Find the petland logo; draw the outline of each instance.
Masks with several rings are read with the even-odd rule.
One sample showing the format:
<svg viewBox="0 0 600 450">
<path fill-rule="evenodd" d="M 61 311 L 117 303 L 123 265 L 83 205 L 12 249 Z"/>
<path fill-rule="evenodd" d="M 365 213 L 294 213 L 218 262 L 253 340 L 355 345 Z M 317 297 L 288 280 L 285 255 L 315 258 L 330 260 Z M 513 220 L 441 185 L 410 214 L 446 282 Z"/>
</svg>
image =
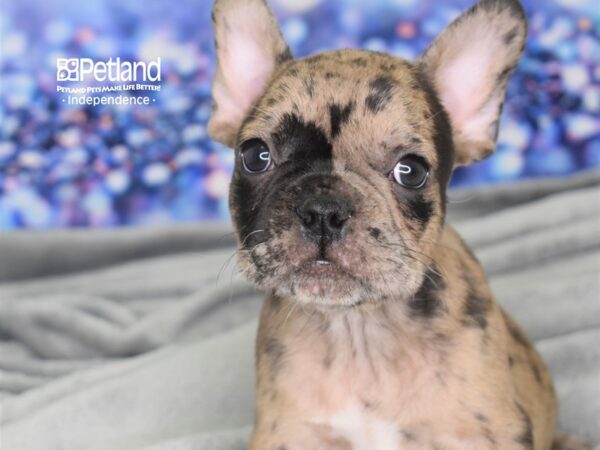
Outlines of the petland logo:
<svg viewBox="0 0 600 450">
<path fill-rule="evenodd" d="M 85 81 L 90 75 L 96 81 L 101 82 L 105 81 L 116 82 L 131 82 L 144 81 L 157 82 L 161 81 L 161 62 L 160 57 L 151 63 L 122 61 L 118 56 L 114 61 L 112 57 L 107 61 L 94 61 L 89 58 L 57 58 L 57 81 L 61 82 L 68 81 L 73 81 L 78 82 Z M 141 81 L 137 76 L 141 72 Z"/>
<path fill-rule="evenodd" d="M 107 61 L 95 61 L 89 58 L 57 58 L 56 66 L 57 92 L 68 95 L 61 101 L 71 105 L 88 105 L 92 106 L 107 105 L 147 105 L 157 100 L 147 95 L 137 95 L 137 91 L 160 91 L 161 73 L 161 58 L 148 62 L 137 61 L 133 62 L 110 57 Z"/>
</svg>

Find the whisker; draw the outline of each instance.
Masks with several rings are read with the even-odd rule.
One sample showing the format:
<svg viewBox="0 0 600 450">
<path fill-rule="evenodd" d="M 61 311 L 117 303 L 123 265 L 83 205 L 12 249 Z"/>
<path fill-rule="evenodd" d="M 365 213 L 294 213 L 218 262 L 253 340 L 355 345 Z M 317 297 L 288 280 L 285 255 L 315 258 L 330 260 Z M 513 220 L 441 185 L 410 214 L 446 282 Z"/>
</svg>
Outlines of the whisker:
<svg viewBox="0 0 600 450">
<path fill-rule="evenodd" d="M 215 285 L 218 286 L 222 272 L 227 268 L 235 256 L 243 253 L 250 254 L 256 247 L 263 242 L 259 242 L 259 243 L 254 245 L 251 249 L 245 249 L 239 248 L 234 251 L 231 256 L 229 256 L 225 262 L 221 267 L 215 280 Z M 266 230 L 255 230 L 246 236 L 244 241 L 248 239 L 251 235 L 259 232 L 263 232 Z M 242 242 L 241 246 L 245 242 Z"/>
<path fill-rule="evenodd" d="M 222 265 L 215 279 L 215 286 L 218 286 L 219 281 L 222 273 L 225 269 L 231 262 L 236 255 L 238 254 L 238 250 L 237 249 L 233 251 L 233 252 L 226 260 Z"/>
<path fill-rule="evenodd" d="M 264 229 L 259 229 L 251 232 L 247 235 L 245 237 L 240 244 L 240 247 L 243 247 L 245 244 L 248 238 L 257 233 L 263 232 L 267 231 Z"/>
<path fill-rule="evenodd" d="M 296 309 L 299 303 L 300 302 L 294 301 L 292 301 L 289 309 L 285 319 L 284 318 L 283 327 L 284 327 L 295 309 Z"/>
<path fill-rule="evenodd" d="M 233 232 L 227 233 L 225 234 L 216 239 L 216 242 L 220 242 L 221 241 L 227 237 L 231 236 L 235 234 L 235 231 L 231 231 Z"/>
</svg>

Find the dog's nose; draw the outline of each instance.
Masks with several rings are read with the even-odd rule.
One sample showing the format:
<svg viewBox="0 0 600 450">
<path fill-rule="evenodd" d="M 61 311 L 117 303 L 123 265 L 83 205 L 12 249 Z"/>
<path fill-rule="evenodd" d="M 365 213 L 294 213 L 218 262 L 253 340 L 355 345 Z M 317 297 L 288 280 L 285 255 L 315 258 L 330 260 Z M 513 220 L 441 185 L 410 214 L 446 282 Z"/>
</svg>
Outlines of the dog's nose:
<svg viewBox="0 0 600 450">
<path fill-rule="evenodd" d="M 332 241 L 341 239 L 345 227 L 352 214 L 351 208 L 347 201 L 341 199 L 328 196 L 321 196 L 308 199 L 296 210 L 308 238 L 312 240 L 319 241 L 323 240 Z"/>
</svg>

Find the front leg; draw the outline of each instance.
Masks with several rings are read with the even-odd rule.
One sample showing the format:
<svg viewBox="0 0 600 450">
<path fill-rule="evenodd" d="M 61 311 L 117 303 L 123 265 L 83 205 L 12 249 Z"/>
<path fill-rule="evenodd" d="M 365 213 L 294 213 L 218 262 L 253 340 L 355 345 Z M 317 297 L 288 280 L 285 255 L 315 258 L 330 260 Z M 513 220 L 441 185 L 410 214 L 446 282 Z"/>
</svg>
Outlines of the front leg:
<svg viewBox="0 0 600 450">
<path fill-rule="evenodd" d="M 249 446 L 249 450 L 353 450 L 353 448 L 347 440 L 334 435 L 330 427 L 322 425 L 299 422 L 294 423 L 274 418 L 270 420 L 264 420 L 258 423 L 255 428 L 252 435 Z"/>
</svg>

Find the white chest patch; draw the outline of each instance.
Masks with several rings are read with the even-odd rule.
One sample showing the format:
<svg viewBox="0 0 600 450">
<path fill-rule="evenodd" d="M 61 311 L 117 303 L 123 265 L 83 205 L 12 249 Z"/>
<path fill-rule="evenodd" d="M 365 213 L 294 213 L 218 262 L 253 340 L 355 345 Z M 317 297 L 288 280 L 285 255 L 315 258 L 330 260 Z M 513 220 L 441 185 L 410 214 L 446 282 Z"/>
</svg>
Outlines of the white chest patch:
<svg viewBox="0 0 600 450">
<path fill-rule="evenodd" d="M 392 422 L 381 420 L 370 414 L 357 404 L 353 403 L 342 410 L 328 417 L 320 417 L 313 419 L 314 423 L 330 426 L 335 433 L 349 441 L 352 445 L 354 450 L 401 450 L 399 443 L 399 436 L 396 425 Z"/>
</svg>

